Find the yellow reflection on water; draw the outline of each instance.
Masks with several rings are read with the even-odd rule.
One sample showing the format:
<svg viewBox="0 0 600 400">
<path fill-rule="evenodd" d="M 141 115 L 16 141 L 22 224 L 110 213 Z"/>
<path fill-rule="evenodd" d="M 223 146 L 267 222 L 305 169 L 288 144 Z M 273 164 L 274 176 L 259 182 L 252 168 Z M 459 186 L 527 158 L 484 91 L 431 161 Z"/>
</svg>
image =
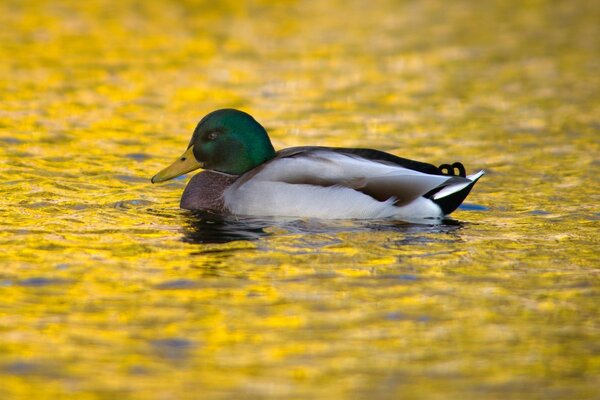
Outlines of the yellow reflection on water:
<svg viewBox="0 0 600 400">
<path fill-rule="evenodd" d="M 345 397 L 408 398 L 594 398 L 600 382 L 598 232 L 599 76 L 599 10 L 592 2 L 434 1 L 331 2 L 197 2 L 7 1 L 0 3 L 0 154 L 0 398 L 330 398 Z M 469 197 L 470 208 L 453 214 L 460 224 L 418 227 L 384 222 L 263 221 L 210 223 L 177 209 L 185 179 L 158 186 L 148 183 L 151 175 L 180 153 L 200 116 L 220 107 L 241 107 L 266 125 L 277 148 L 299 145 L 373 147 L 436 164 L 461 160 L 471 172 L 483 168 L 488 172 Z"/>
</svg>

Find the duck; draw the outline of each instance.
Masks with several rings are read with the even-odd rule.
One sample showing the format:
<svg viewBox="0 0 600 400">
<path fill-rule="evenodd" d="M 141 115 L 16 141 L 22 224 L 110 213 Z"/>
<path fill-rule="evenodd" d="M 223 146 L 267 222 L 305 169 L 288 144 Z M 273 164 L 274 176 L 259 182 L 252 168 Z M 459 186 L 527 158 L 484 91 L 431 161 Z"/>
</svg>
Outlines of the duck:
<svg viewBox="0 0 600 400">
<path fill-rule="evenodd" d="M 185 152 L 174 162 L 151 178 L 152 183 L 163 182 L 199 169 L 204 170 L 191 178 L 184 190 L 180 204 L 180 208 L 238 217 L 277 217 L 339 219 L 387 219 L 410 222 L 441 220 L 458 208 L 483 174 L 483 170 L 468 176 L 462 163 L 435 165 L 403 158 L 383 151 L 365 148 L 347 148 L 316 146 L 292 147 L 276 151 L 264 127 L 248 113 L 235 109 L 220 109 L 207 114 L 197 125 Z"/>
</svg>

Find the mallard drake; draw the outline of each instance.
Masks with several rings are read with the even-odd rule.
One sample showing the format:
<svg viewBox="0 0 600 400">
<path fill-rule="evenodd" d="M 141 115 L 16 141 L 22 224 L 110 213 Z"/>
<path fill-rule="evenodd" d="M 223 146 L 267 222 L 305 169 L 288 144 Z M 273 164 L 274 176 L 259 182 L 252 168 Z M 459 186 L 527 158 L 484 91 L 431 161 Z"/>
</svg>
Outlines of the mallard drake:
<svg viewBox="0 0 600 400">
<path fill-rule="evenodd" d="M 458 208 L 484 171 L 467 176 L 461 163 L 434 165 L 402 158 L 378 150 L 354 148 L 311 147 L 296 147 L 275 151 L 265 129 L 250 114 L 234 109 L 221 109 L 207 115 L 197 124 L 186 151 L 171 165 L 158 173 L 150 180 L 154 183 L 165 181 L 200 168 L 205 170 L 192 178 L 185 189 L 179 207 L 191 210 L 201 210 L 222 214 L 257 217 L 308 217 L 332 219 L 392 219 L 406 221 L 442 218 Z"/>
</svg>

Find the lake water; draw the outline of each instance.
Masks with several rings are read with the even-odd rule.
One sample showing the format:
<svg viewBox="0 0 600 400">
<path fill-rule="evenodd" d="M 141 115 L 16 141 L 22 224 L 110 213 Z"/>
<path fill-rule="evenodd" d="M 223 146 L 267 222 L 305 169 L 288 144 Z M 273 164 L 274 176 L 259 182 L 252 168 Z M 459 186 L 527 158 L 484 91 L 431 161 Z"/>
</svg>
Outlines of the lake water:
<svg viewBox="0 0 600 400">
<path fill-rule="evenodd" d="M 0 5 L 0 312 L 0 399 L 196 399 L 219 398 L 600 399 L 600 181 L 600 9 L 595 1 L 398 1 L 248 2 L 30 1 L 4 0 Z M 222 106 L 240 108 L 254 115 L 269 131 L 276 148 L 304 145 L 371 147 L 435 164 L 462 161 L 470 172 L 487 170 L 453 220 L 441 225 L 410 225 L 385 221 L 251 220 L 210 221 L 177 208 L 187 178 L 153 186 L 148 179 L 183 152 L 198 119 Z"/>
</svg>

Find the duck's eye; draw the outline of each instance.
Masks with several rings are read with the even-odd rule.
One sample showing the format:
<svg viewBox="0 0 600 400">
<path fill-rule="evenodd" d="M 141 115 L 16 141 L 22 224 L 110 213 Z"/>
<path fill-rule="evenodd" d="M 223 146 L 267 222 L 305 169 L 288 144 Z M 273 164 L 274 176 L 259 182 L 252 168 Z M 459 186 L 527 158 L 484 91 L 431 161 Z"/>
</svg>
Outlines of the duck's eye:
<svg viewBox="0 0 600 400">
<path fill-rule="evenodd" d="M 213 140 L 217 138 L 218 134 L 217 132 L 213 131 L 211 132 L 209 132 L 206 137 L 207 137 L 208 140 Z"/>
</svg>

